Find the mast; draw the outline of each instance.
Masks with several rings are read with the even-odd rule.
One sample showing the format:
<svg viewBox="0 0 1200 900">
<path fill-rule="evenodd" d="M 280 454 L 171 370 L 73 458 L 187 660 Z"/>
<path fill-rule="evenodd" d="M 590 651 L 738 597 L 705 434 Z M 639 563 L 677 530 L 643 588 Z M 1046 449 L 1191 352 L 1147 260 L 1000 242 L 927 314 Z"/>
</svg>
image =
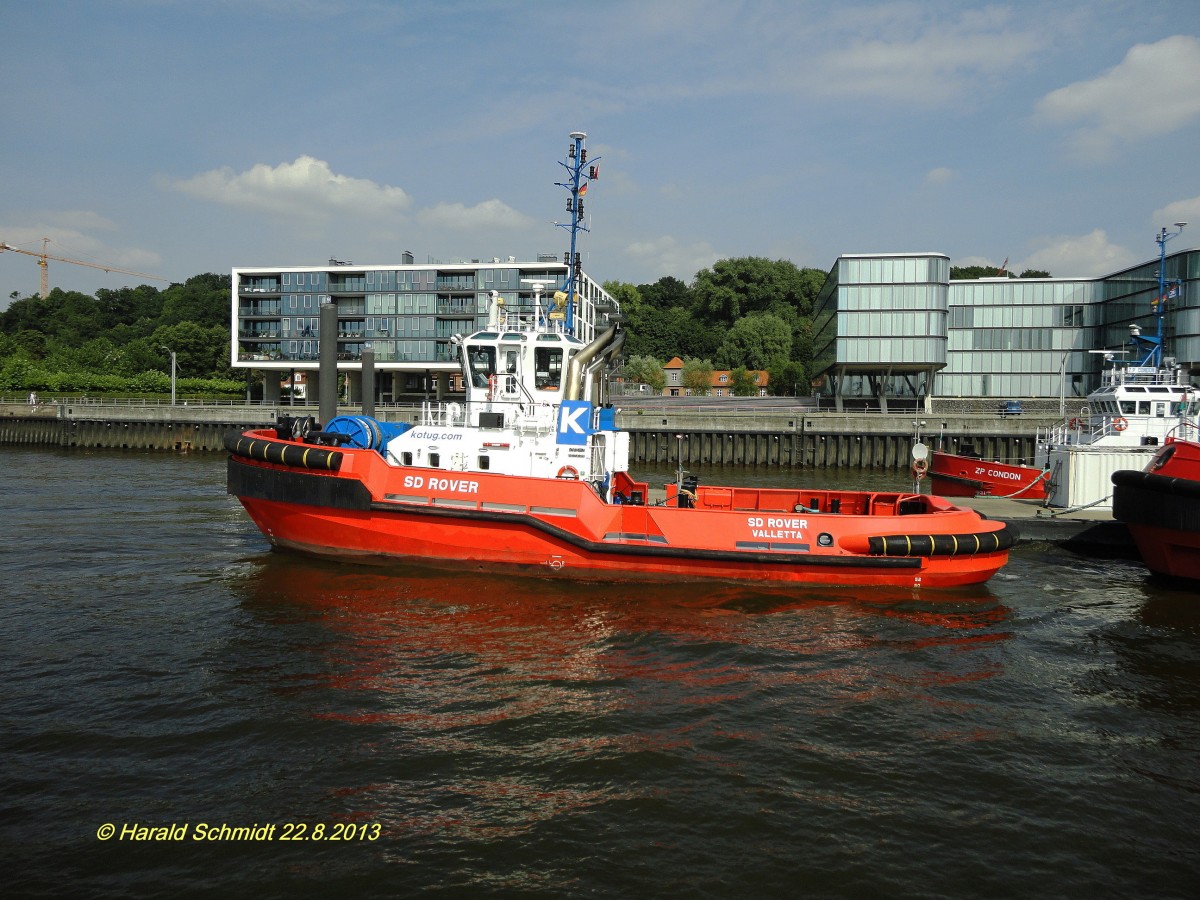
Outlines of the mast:
<svg viewBox="0 0 1200 900">
<path fill-rule="evenodd" d="M 1163 355 L 1165 310 L 1166 306 L 1165 249 L 1167 242 L 1181 234 L 1187 222 L 1177 222 L 1173 224 L 1177 230 L 1170 233 L 1164 225 L 1156 236 L 1154 241 L 1159 245 L 1160 255 L 1158 274 L 1158 292 L 1154 303 L 1156 315 L 1156 337 L 1152 339 L 1146 338 L 1135 331 L 1132 336 L 1152 345 L 1142 365 L 1150 364 L 1155 368 L 1161 368 Z M 1177 279 L 1171 283 L 1180 284 Z"/>
<path fill-rule="evenodd" d="M 570 233 L 569 249 L 564 255 L 564 263 L 567 267 L 567 273 L 560 291 L 565 297 L 554 296 L 555 301 L 564 301 L 566 305 L 565 320 L 565 332 L 574 335 L 574 311 L 577 299 L 576 294 L 581 274 L 581 259 L 577 247 L 578 233 L 591 231 L 584 223 L 584 199 L 590 182 L 598 178 L 597 156 L 584 174 L 584 168 L 587 162 L 587 151 L 583 144 L 587 133 L 571 132 L 567 160 L 559 162 L 568 172 L 567 181 L 554 183 L 568 191 L 570 195 L 566 202 L 566 210 L 572 215 L 568 223 L 555 223 L 557 227 L 567 228 Z"/>
</svg>

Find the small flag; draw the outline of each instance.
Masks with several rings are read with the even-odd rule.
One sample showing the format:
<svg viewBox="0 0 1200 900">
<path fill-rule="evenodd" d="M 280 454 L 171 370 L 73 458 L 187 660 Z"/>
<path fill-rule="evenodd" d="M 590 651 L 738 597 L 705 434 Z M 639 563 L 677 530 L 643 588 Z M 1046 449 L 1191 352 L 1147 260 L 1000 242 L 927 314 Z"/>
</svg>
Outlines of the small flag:
<svg viewBox="0 0 1200 900">
<path fill-rule="evenodd" d="M 588 188 L 588 184 L 584 183 L 579 190 L 579 196 L 582 197 L 586 195 Z"/>
</svg>

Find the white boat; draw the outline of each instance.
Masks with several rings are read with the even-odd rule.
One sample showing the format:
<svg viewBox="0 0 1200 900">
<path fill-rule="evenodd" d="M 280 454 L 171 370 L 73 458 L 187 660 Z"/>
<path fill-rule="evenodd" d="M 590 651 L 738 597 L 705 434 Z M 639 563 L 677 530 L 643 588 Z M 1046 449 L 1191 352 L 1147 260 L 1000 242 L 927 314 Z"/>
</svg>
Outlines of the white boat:
<svg viewBox="0 0 1200 900">
<path fill-rule="evenodd" d="M 1100 386 L 1088 395 L 1087 404 L 1075 417 L 1038 433 L 1034 468 L 1048 472 L 1046 505 L 1061 508 L 1112 508 L 1112 472 L 1124 469 L 1143 469 L 1169 437 L 1195 440 L 1197 433 L 1196 418 L 1200 411 L 1200 395 L 1176 365 L 1121 365 L 1115 362 L 1104 370 Z"/>
</svg>

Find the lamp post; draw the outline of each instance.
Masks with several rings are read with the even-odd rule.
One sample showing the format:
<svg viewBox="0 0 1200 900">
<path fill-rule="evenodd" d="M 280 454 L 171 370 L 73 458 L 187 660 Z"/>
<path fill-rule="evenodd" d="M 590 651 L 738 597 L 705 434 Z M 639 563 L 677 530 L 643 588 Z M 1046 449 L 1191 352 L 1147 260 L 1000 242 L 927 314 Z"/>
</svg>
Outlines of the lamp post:
<svg viewBox="0 0 1200 900">
<path fill-rule="evenodd" d="M 1165 310 L 1165 247 L 1168 242 L 1181 234 L 1187 222 L 1177 222 L 1173 224 L 1177 230 L 1169 233 L 1166 227 L 1162 227 L 1155 239 L 1160 249 L 1160 257 L 1158 273 L 1158 293 L 1156 299 L 1157 336 L 1158 342 L 1155 348 L 1155 358 L 1152 363 L 1156 366 L 1162 365 L 1163 337 L 1163 326 Z"/>
<path fill-rule="evenodd" d="M 160 345 L 160 348 L 166 350 L 170 356 L 170 365 L 171 405 L 174 406 L 176 402 L 176 353 L 172 350 L 164 345 Z"/>
<path fill-rule="evenodd" d="M 1071 353 L 1069 348 L 1063 355 L 1060 365 L 1060 408 L 1059 413 L 1060 417 L 1065 417 L 1065 373 L 1067 362 Z"/>
</svg>

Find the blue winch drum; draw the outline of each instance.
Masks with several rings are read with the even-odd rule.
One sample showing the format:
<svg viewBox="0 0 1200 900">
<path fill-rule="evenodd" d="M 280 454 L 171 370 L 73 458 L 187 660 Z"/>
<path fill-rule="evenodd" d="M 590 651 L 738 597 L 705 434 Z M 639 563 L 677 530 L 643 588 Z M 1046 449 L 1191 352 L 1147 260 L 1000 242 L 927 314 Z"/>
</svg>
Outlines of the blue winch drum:
<svg viewBox="0 0 1200 900">
<path fill-rule="evenodd" d="M 324 428 L 324 432 L 344 435 L 349 439 L 344 443 L 355 448 L 382 450 L 390 440 L 408 430 L 412 426 L 407 423 L 395 423 L 381 422 L 368 416 L 339 416 L 332 419 Z"/>
</svg>

